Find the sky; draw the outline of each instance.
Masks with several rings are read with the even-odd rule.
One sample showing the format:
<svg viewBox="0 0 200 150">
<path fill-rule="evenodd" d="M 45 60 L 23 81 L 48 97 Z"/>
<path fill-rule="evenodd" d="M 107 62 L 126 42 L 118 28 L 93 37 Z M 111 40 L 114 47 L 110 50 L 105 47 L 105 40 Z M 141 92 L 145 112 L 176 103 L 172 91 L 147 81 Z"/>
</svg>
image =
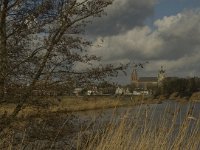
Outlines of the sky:
<svg viewBox="0 0 200 150">
<path fill-rule="evenodd" d="M 139 76 L 156 76 L 161 66 L 164 66 L 167 76 L 189 77 L 200 76 L 200 0 L 114 0 L 114 3 L 106 9 L 107 15 L 96 19 L 87 27 L 86 34 L 94 42 L 93 46 L 89 49 L 89 53 L 102 57 L 103 63 L 112 63 L 116 64 L 132 62 L 133 63 L 139 63 L 148 61 L 149 63 L 144 66 L 144 69 L 138 69 Z M 131 67 L 127 71 L 127 76 L 120 74 L 117 80 L 123 83 L 129 83 L 130 79 Z"/>
</svg>

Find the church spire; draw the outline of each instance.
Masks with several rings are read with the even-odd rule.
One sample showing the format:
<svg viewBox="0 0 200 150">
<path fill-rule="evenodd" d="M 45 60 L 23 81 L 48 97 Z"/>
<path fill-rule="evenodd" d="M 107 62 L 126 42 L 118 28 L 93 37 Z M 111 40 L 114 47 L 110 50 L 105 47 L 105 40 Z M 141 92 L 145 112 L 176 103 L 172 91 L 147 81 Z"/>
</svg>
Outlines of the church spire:
<svg viewBox="0 0 200 150">
<path fill-rule="evenodd" d="M 163 66 L 161 66 L 161 68 L 158 74 L 158 86 L 162 86 L 163 81 L 165 78 L 165 69 L 164 71 Z"/>
<path fill-rule="evenodd" d="M 133 83 L 138 82 L 138 77 L 136 68 L 133 68 L 133 70 L 131 76 L 131 80 Z"/>
<path fill-rule="evenodd" d="M 164 71 L 163 66 L 161 66 L 161 71 L 160 69 L 159 73 L 164 74 L 165 73 L 165 69 Z"/>
</svg>

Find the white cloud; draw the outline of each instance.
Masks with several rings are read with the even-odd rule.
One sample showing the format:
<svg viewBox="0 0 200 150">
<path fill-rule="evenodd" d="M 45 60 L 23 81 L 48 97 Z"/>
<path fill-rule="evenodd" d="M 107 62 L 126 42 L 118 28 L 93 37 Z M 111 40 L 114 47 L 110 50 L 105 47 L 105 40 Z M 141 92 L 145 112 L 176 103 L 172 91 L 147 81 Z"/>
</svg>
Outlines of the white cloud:
<svg viewBox="0 0 200 150">
<path fill-rule="evenodd" d="M 199 65 L 200 55 L 200 8 L 195 10 L 185 11 L 176 15 L 172 16 L 165 17 L 154 22 L 155 28 L 153 31 L 149 26 L 137 27 L 132 29 L 124 33 L 121 33 L 117 35 L 107 36 L 103 37 L 99 37 L 99 39 L 103 39 L 104 43 L 101 43 L 102 47 L 95 47 L 95 46 L 90 49 L 90 53 L 98 55 L 103 57 L 105 61 L 111 61 L 118 62 L 119 60 L 126 59 L 140 61 L 145 61 L 147 60 L 151 62 L 147 67 L 147 72 L 152 72 L 158 69 L 162 65 L 164 65 L 172 75 L 178 75 L 183 74 L 186 76 L 194 72 L 199 75 L 200 71 L 200 65 Z M 98 39 L 94 45 L 98 45 L 99 41 Z"/>
<path fill-rule="evenodd" d="M 112 36 L 104 37 L 103 40 L 104 42 L 101 47 L 92 47 L 91 52 L 91 53 L 102 56 L 107 60 L 113 59 L 126 57 L 129 56 L 138 56 L 155 57 L 157 54 L 158 48 L 162 46 L 162 40 L 158 38 L 158 37 L 154 32 L 153 34 L 151 30 L 149 27 L 145 26 L 146 27 L 138 27 L 131 30 L 123 34 L 118 35 L 116 36 Z M 98 45 L 100 37 L 99 39 L 94 43 L 94 45 Z"/>
<path fill-rule="evenodd" d="M 171 28 L 177 25 L 179 25 L 181 19 L 183 15 L 180 13 L 175 16 L 168 16 L 170 17 L 165 16 L 163 19 L 159 19 L 155 21 L 154 25 L 157 26 L 158 29 L 156 29 L 160 32 L 167 32 L 169 28 Z"/>
</svg>

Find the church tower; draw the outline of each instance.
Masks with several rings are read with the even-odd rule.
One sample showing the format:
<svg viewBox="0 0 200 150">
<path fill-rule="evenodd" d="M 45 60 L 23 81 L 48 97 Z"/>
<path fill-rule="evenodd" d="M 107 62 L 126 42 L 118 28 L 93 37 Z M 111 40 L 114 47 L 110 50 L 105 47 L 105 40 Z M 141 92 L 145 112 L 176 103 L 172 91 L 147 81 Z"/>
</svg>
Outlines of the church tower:
<svg viewBox="0 0 200 150">
<path fill-rule="evenodd" d="M 138 77 L 137 70 L 134 68 L 131 75 L 131 80 L 133 84 L 137 87 L 138 87 Z"/>
<path fill-rule="evenodd" d="M 165 76 L 166 71 L 162 68 L 164 67 L 162 65 L 160 71 L 159 69 L 158 78 L 158 87 L 161 87 L 163 83 L 164 78 L 165 80 L 166 74 Z"/>
</svg>

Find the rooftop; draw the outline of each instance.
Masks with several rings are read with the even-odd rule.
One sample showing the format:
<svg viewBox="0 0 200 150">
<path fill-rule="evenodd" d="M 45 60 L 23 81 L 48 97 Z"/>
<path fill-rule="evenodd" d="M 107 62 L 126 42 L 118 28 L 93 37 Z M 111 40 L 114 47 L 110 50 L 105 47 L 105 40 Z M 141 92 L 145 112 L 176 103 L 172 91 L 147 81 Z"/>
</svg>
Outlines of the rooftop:
<svg viewBox="0 0 200 150">
<path fill-rule="evenodd" d="M 139 80 L 139 82 L 157 82 L 158 78 L 156 77 L 140 77 Z"/>
</svg>

